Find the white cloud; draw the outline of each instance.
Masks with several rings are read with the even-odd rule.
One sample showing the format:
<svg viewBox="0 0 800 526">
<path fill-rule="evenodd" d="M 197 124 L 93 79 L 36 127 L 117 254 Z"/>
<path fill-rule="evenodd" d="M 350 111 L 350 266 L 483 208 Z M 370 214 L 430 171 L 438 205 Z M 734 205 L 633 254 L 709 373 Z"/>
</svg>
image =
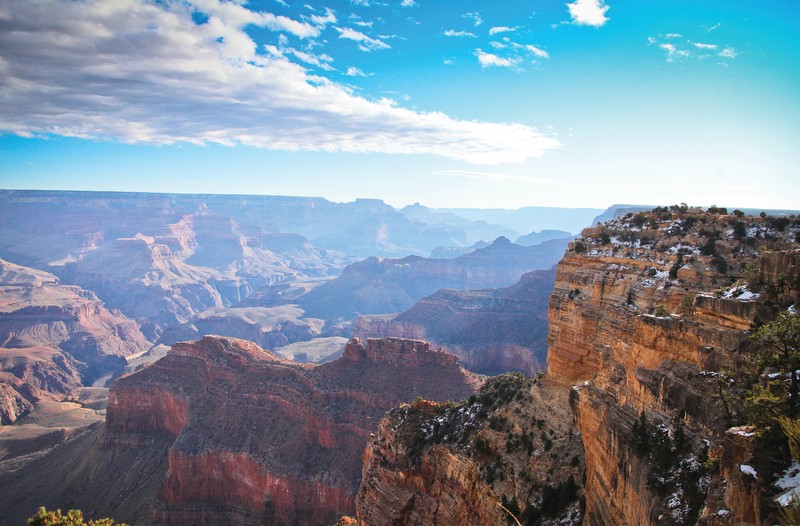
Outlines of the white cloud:
<svg viewBox="0 0 800 526">
<path fill-rule="evenodd" d="M 497 26 L 490 28 L 489 33 L 490 35 L 494 35 L 498 33 L 509 32 L 513 32 L 518 30 L 519 26 L 510 27 L 506 26 Z"/>
<path fill-rule="evenodd" d="M 356 77 L 363 77 L 372 76 L 372 74 L 369 74 L 369 75 L 365 73 L 360 69 L 356 67 L 352 66 L 351 66 L 347 68 L 346 73 L 347 76 Z"/>
<path fill-rule="evenodd" d="M 488 43 L 495 49 L 500 50 L 507 49 L 508 45 L 504 43 L 496 41 L 492 41 Z"/>
<path fill-rule="evenodd" d="M 532 45 L 526 45 L 525 48 L 536 56 L 545 59 L 549 59 L 550 57 L 549 53 L 539 47 Z"/>
<path fill-rule="evenodd" d="M 717 49 L 718 46 L 715 44 L 711 44 L 696 42 L 692 42 L 692 45 L 699 49 L 713 50 Z"/>
<path fill-rule="evenodd" d="M 449 29 L 444 31 L 443 35 L 449 37 L 467 37 L 476 38 L 477 35 L 470 32 L 464 31 L 457 31 L 453 29 Z"/>
<path fill-rule="evenodd" d="M 333 58 L 326 54 L 316 54 L 303 51 L 292 48 L 283 48 L 281 50 L 285 56 L 287 54 L 294 56 L 301 61 L 307 64 L 315 66 L 327 71 L 331 71 L 334 69 L 329 62 L 333 62 Z"/>
<path fill-rule="evenodd" d="M 402 0 L 401 5 L 403 7 L 414 7 L 419 5 L 414 1 L 416 0 Z"/>
<path fill-rule="evenodd" d="M 373 25 L 373 21 L 368 21 L 364 20 L 359 16 L 357 14 L 351 13 L 349 17 L 350 23 L 363 27 L 371 28 Z"/>
<path fill-rule="evenodd" d="M 605 24 L 610 19 L 605 15 L 609 8 L 603 0 L 576 0 L 575 2 L 566 4 L 573 22 L 578 25 L 587 25 L 599 27 Z"/>
<path fill-rule="evenodd" d="M 711 32 L 717 29 L 723 24 L 720 23 L 718 23 L 710 27 L 705 31 L 710 32 Z"/>
<path fill-rule="evenodd" d="M 660 44 L 659 47 L 667 52 L 667 61 L 672 62 L 678 59 L 682 59 L 687 57 L 691 54 L 688 51 L 682 50 L 678 48 L 674 45 L 670 43 L 666 43 L 664 44 Z"/>
<path fill-rule="evenodd" d="M 531 183 L 552 183 L 556 181 L 548 178 L 532 178 L 523 176 L 497 173 L 462 170 L 441 170 L 432 172 L 435 175 L 440 175 L 480 180 L 497 182 L 508 181 L 521 181 Z"/>
<path fill-rule="evenodd" d="M 479 12 L 469 12 L 462 15 L 462 17 L 467 19 L 471 21 L 475 27 L 482 26 L 483 20 Z"/>
<path fill-rule="evenodd" d="M 667 33 L 665 36 L 666 38 L 671 39 L 678 38 L 682 38 L 683 35 L 679 33 Z"/>
<path fill-rule="evenodd" d="M 324 26 L 328 24 L 333 24 L 337 22 L 337 19 L 333 10 L 327 8 L 325 9 L 326 13 L 322 16 L 318 15 L 311 15 L 310 19 L 314 24 Z"/>
<path fill-rule="evenodd" d="M 240 4 L 212 2 L 152 2 L 144 0 L 81 2 L 53 0 L 45 4 L 23 0 L 4 0 L 0 5 L 4 29 L 0 34 L 0 63 L 3 69 L 3 110 L 0 114 L 0 132 L 22 136 L 52 135 L 143 144 L 239 144 L 275 150 L 436 155 L 465 162 L 487 164 L 524 161 L 561 146 L 557 140 L 526 125 L 459 120 L 439 112 L 419 112 L 400 107 L 390 100 L 372 101 L 359 96 L 324 77 L 312 75 L 274 46 L 262 53 L 243 29 L 255 20 L 264 27 L 303 36 L 320 30 L 312 25 L 248 10 Z M 208 22 L 198 25 L 191 18 L 195 7 L 208 15 Z"/>
<path fill-rule="evenodd" d="M 717 55 L 721 57 L 733 59 L 737 57 L 738 53 L 733 49 L 735 48 L 728 47 L 724 49 Z"/>
<path fill-rule="evenodd" d="M 363 51 L 370 51 L 378 49 L 388 49 L 392 46 L 380 40 L 372 38 L 365 34 L 351 28 L 346 28 L 334 27 L 340 34 L 339 38 L 352 40 L 359 43 L 359 48 Z"/>
<path fill-rule="evenodd" d="M 243 6 L 232 2 L 225 2 L 218 0 L 194 0 L 190 3 L 200 11 L 209 16 L 209 23 L 217 23 L 221 21 L 231 27 L 240 28 L 250 24 L 276 31 L 285 31 L 293 34 L 301 38 L 306 38 L 319 36 L 321 30 L 314 25 L 297 21 L 287 17 L 266 12 L 251 11 Z M 129 6 L 136 6 L 140 2 L 133 0 L 130 2 L 126 2 L 119 6 L 122 9 Z"/>
<path fill-rule="evenodd" d="M 485 52 L 478 48 L 474 53 L 482 67 L 514 67 L 517 65 L 518 61 L 514 59 L 504 58 L 494 54 Z"/>
</svg>

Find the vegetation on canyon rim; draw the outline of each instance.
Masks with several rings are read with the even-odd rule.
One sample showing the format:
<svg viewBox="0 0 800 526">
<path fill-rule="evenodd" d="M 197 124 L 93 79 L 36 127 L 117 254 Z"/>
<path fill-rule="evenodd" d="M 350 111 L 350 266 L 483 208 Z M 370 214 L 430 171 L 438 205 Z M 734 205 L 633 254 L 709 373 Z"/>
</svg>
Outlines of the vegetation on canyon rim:
<svg viewBox="0 0 800 526">
<path fill-rule="evenodd" d="M 95 520 L 89 519 L 88 522 L 84 520 L 83 513 L 79 510 L 70 510 L 64 515 L 60 509 L 49 511 L 44 507 L 40 507 L 37 513 L 28 519 L 27 524 L 30 526 L 128 526 L 123 523 L 118 523 L 109 518 L 103 518 Z"/>
</svg>

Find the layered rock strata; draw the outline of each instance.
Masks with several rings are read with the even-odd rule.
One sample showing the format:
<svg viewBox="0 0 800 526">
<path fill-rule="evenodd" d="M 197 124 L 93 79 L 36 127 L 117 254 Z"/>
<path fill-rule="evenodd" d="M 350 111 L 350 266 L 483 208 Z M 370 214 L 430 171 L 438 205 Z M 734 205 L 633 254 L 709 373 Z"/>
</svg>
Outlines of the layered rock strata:
<svg viewBox="0 0 800 526">
<path fill-rule="evenodd" d="M 531 375 L 544 368 L 547 348 L 547 303 L 555 278 L 555 269 L 527 273 L 515 284 L 506 288 L 465 291 L 444 289 L 420 300 L 410 309 L 398 315 L 382 316 L 377 315 L 360 317 L 355 321 L 354 333 L 360 337 L 415 337 L 429 340 L 458 356 L 461 363 L 470 370 L 483 374 L 498 374 L 503 372 L 518 371 Z"/>
<path fill-rule="evenodd" d="M 107 310 L 94 294 L 75 286 L 60 285 L 58 279 L 52 274 L 16 265 L 0 260 L 0 423 L 9 424 L 32 409 L 40 399 L 60 399 L 77 387 L 89 385 L 99 377 L 125 366 L 125 356 L 144 351 L 151 345 L 140 332 L 138 325 L 118 312 Z"/>
<path fill-rule="evenodd" d="M 225 523 L 287 525 L 323 525 L 352 510 L 360 478 L 360 459 L 367 440 L 387 408 L 421 395 L 436 400 L 460 399 L 473 394 L 477 381 L 457 365 L 455 356 L 432 349 L 427 342 L 397 339 L 369 340 L 365 346 L 353 339 L 339 360 L 318 366 L 288 362 L 244 340 L 208 336 L 197 342 L 176 343 L 168 355 L 150 367 L 117 381 L 110 390 L 104 447 L 146 447 L 154 434 L 167 434 L 175 438 L 168 455 L 168 470 L 154 513 L 154 522 L 166 524 Z"/>
<path fill-rule="evenodd" d="M 571 402 L 584 445 L 586 460 L 586 524 L 692 524 L 699 517 L 723 516 L 737 524 L 761 523 L 768 511 L 754 499 L 744 502 L 735 495 L 752 494 L 752 489 L 737 491 L 743 477 L 727 477 L 732 468 L 708 472 L 700 465 L 709 453 L 707 445 L 724 444 L 724 431 L 731 420 L 719 399 L 719 368 L 728 363 L 734 364 L 754 322 L 766 321 L 797 300 L 797 223 L 776 229 L 768 218 L 749 218 L 708 213 L 699 210 L 665 211 L 633 214 L 584 231 L 559 264 L 550 305 L 548 376 L 565 386 L 579 383 L 572 391 Z M 709 497 L 709 485 L 728 486 L 727 497 L 715 505 Z M 761 499 L 772 491 L 764 488 Z"/>
</svg>

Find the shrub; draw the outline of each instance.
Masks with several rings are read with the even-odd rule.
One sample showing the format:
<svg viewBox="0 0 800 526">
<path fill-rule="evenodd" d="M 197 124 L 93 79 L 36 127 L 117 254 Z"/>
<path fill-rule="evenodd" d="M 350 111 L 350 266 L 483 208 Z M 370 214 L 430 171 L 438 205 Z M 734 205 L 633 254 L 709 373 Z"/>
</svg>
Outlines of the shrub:
<svg viewBox="0 0 800 526">
<path fill-rule="evenodd" d="M 40 507 L 35 515 L 29 518 L 26 523 L 30 526 L 128 526 L 125 524 L 116 522 L 109 518 L 105 518 L 94 520 L 84 521 L 82 512 L 79 510 L 69 510 L 65 516 L 60 509 L 53 511 L 47 511 L 45 507 Z"/>
<path fill-rule="evenodd" d="M 659 304 L 655 309 L 653 313 L 656 317 L 669 317 L 671 314 L 668 308 L 663 304 Z"/>
<path fill-rule="evenodd" d="M 747 237 L 747 231 L 746 224 L 742 221 L 736 221 L 733 227 L 733 233 L 735 239 L 739 240 L 743 239 Z"/>
<path fill-rule="evenodd" d="M 726 274 L 728 270 L 728 264 L 726 260 L 722 257 L 718 255 L 715 255 L 712 262 L 715 267 L 720 274 Z"/>
<path fill-rule="evenodd" d="M 678 308 L 678 314 L 685 316 L 693 316 L 695 313 L 695 308 L 694 303 L 696 298 L 695 294 L 687 293 L 682 299 L 680 304 Z"/>
</svg>

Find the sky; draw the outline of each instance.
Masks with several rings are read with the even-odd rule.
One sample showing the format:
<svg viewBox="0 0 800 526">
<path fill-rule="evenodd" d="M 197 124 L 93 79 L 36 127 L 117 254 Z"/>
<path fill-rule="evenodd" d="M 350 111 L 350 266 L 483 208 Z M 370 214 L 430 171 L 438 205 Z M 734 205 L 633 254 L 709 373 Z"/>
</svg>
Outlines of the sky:
<svg viewBox="0 0 800 526">
<path fill-rule="evenodd" d="M 4 0 L 0 5 L 0 188 L 322 196 L 338 202 L 374 197 L 398 207 L 417 202 L 433 207 L 516 208 L 524 206 L 605 207 L 617 203 L 665 205 L 680 203 L 748 208 L 800 208 L 800 3 L 795 1 L 691 0 L 500 0 L 328 0 L 323 2 L 190 0 Z"/>
</svg>

